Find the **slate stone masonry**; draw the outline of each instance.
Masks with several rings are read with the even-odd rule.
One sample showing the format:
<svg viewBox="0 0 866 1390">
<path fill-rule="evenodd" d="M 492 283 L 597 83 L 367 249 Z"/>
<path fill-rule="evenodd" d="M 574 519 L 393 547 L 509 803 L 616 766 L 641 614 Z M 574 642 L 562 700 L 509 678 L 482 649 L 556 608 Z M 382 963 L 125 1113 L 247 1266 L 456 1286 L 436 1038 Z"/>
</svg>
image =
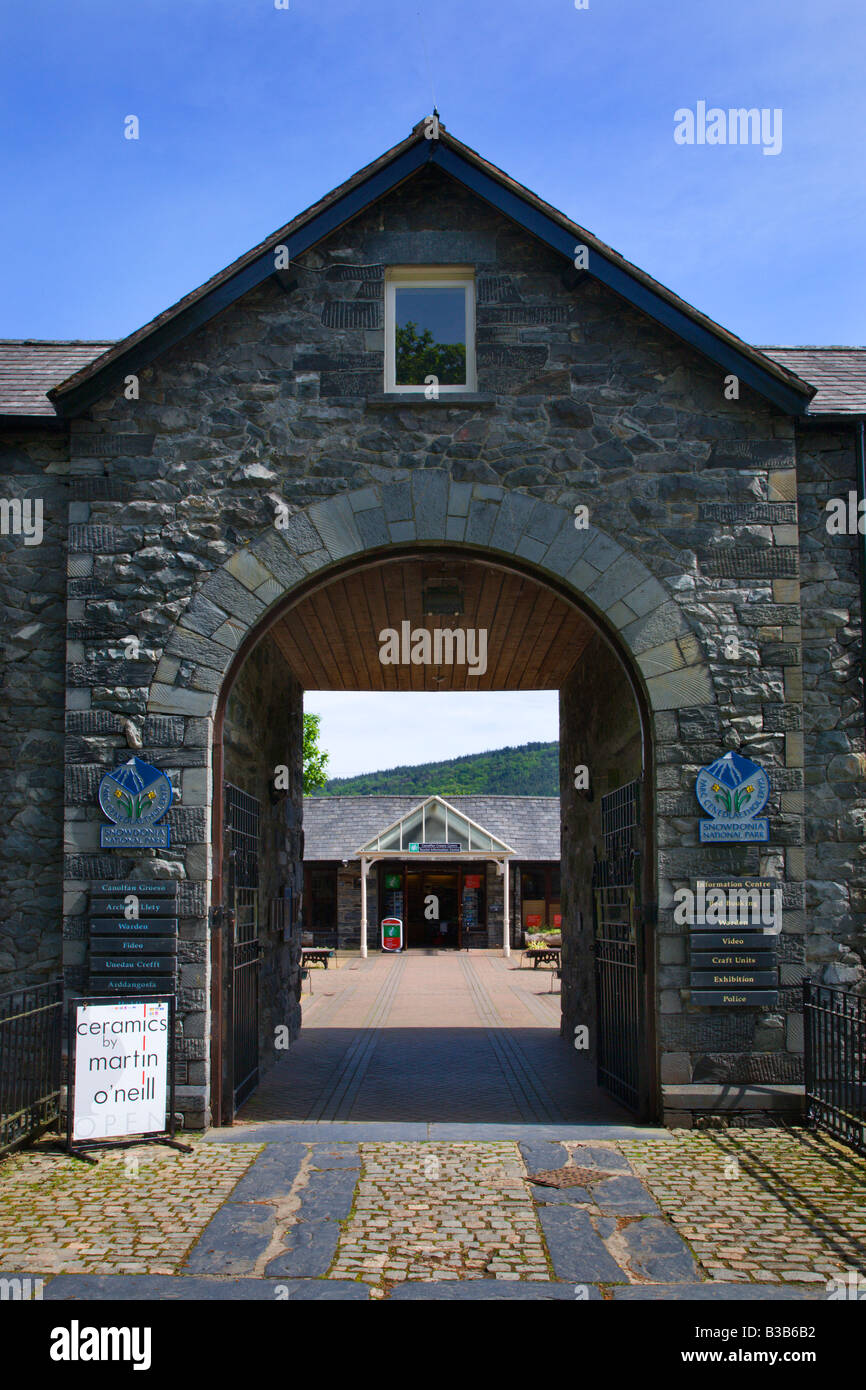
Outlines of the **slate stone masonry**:
<svg viewBox="0 0 866 1390">
<path fill-rule="evenodd" d="M 11 829 L 0 863 L 12 911 L 2 926 L 0 967 L 56 959 L 59 943 L 60 650 L 66 641 L 66 797 L 64 833 L 64 962 L 72 989 L 84 979 L 83 915 L 90 880 L 156 873 L 179 878 L 182 934 L 190 942 L 179 1007 L 192 1062 L 204 1064 L 209 980 L 204 923 L 210 900 L 211 739 L 218 691 L 239 643 L 279 597 L 347 557 L 399 545 L 451 544 L 514 560 L 571 591 L 616 636 L 650 713 L 646 769 L 654 781 L 658 926 L 653 939 L 660 1084 L 754 1078 L 782 1084 L 795 1074 L 803 1043 L 799 980 L 803 970 L 863 990 L 866 906 L 861 835 L 866 809 L 856 538 L 828 537 L 820 508 L 855 484 L 848 427 L 801 427 L 743 387 L 739 401 L 725 400 L 722 372 L 586 276 L 575 286 L 558 258 L 433 169 L 412 179 L 304 255 L 289 290 L 274 277 L 140 372 L 140 399 L 106 396 L 62 434 L 3 443 L 6 485 L 46 487 L 46 549 L 1 541 L 13 561 L 0 577 L 0 601 L 23 621 L 34 608 L 43 627 L 36 645 L 16 627 L 12 640 L 26 666 L 7 663 L 13 691 L 2 721 L 3 802 Z M 788 969 L 777 1011 L 710 1012 L 689 1006 L 683 932 L 672 924 L 673 891 L 708 872 L 775 877 L 784 887 Z M 474 264 L 478 291 L 478 395 L 463 402 L 386 402 L 382 394 L 384 266 L 433 260 Z M 166 770 L 182 794 L 172 816 L 173 854 L 163 859 L 100 852 L 93 789 L 100 775 L 133 750 Z M 699 846 L 693 786 L 697 770 L 732 747 L 765 765 L 772 785 L 768 846 Z M 191 1124 L 207 1118 L 208 1087 L 196 1069 L 179 1098 Z M 564 702 L 562 747 L 575 746 L 577 713 Z M 65 634 L 61 619 L 63 525 L 68 520 Z M 577 1008 L 576 979 L 563 981 L 566 1016 Z M 588 530 L 572 525 L 577 504 L 590 508 Z M 280 502 L 289 510 L 287 529 L 273 525 Z M 563 900 L 583 891 L 564 874 Z M 578 942 L 566 909 L 566 936 Z M 601 785 L 610 765 L 593 768 Z"/>
</svg>

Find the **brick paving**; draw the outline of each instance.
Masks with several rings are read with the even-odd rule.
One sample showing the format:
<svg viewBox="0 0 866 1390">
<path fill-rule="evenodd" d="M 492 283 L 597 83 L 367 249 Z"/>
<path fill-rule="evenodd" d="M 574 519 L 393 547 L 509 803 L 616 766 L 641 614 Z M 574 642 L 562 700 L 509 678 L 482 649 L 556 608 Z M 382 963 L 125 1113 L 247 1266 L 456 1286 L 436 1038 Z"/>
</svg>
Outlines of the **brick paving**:
<svg viewBox="0 0 866 1390">
<path fill-rule="evenodd" d="M 732 1282 L 793 1283 L 811 1282 L 819 1285 L 851 1269 L 866 1275 L 866 1162 L 829 1138 L 804 1131 L 729 1129 L 716 1131 L 674 1131 L 671 1142 L 631 1139 L 618 1145 L 668 1218 L 687 1242 L 707 1278 Z"/>
<path fill-rule="evenodd" d="M 342 957 L 336 969 L 312 971 L 312 995 L 303 996 L 303 1031 L 283 1061 L 270 1071 L 238 1116 L 245 1124 L 266 1120 L 410 1120 L 482 1123 L 567 1123 L 588 1120 L 631 1122 L 625 1111 L 596 1087 L 594 1071 L 559 1034 L 560 999 L 550 971 L 521 966 L 518 953 L 509 959 L 489 954 L 418 950 L 398 956 Z"/>
<path fill-rule="evenodd" d="M 484 1279 L 548 1281 L 551 1277 L 539 1223 L 526 1181 L 526 1172 L 516 1142 L 361 1143 L 362 1169 L 353 1211 L 345 1225 L 329 1277 L 337 1279 L 357 1278 L 381 1286 L 405 1280 Z"/>
<path fill-rule="evenodd" d="M 195 1143 L 191 1155 L 153 1146 L 104 1152 L 95 1167 L 65 1155 L 38 1150 L 14 1154 L 0 1166 L 0 1270 L 24 1269 L 36 1274 L 175 1274 L 179 1270 L 188 1251 L 261 1151 L 261 1145 L 217 1146 Z"/>
</svg>

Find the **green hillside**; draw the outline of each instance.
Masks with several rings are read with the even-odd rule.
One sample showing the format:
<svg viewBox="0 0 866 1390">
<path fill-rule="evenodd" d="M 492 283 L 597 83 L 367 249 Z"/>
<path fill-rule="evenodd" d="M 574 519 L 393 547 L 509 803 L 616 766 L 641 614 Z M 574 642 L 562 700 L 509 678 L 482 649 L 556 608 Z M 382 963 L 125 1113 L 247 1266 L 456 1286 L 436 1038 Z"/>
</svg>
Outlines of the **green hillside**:
<svg viewBox="0 0 866 1390">
<path fill-rule="evenodd" d="M 405 794 L 422 796 L 432 794 L 451 795 L 466 794 L 559 796 L 559 743 L 549 742 L 502 748 L 442 761 L 394 768 L 347 778 L 336 778 L 328 781 L 324 790 L 314 794 L 328 796 Z"/>
</svg>

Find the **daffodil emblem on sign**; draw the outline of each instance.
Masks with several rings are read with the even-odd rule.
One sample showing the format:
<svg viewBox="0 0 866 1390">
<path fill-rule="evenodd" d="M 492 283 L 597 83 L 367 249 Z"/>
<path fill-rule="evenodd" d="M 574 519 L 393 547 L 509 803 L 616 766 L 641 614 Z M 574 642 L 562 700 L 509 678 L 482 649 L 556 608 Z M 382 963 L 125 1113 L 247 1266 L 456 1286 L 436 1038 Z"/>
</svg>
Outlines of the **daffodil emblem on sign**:
<svg viewBox="0 0 866 1390">
<path fill-rule="evenodd" d="M 708 767 L 701 770 L 696 781 L 696 796 L 703 809 L 714 819 L 752 818 L 758 815 L 766 805 L 770 794 L 769 778 L 760 766 L 734 752 L 728 752 Z"/>
<path fill-rule="evenodd" d="M 172 800 L 172 788 L 168 777 L 159 769 L 134 757 L 101 779 L 98 795 L 99 804 L 106 816 L 116 825 L 133 826 L 150 826 L 160 819 L 168 809 Z"/>
</svg>

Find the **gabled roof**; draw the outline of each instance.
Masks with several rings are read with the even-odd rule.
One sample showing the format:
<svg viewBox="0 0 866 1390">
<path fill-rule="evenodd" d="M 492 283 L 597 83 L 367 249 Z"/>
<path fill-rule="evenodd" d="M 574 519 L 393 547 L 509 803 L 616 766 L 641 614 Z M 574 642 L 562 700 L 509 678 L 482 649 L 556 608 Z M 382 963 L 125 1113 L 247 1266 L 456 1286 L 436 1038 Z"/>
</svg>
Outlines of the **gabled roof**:
<svg viewBox="0 0 866 1390">
<path fill-rule="evenodd" d="M 809 414 L 823 415 L 830 414 L 855 415 L 866 414 L 866 347 L 822 346 L 774 347 L 761 347 L 762 352 L 816 387 L 817 393 L 809 405 Z"/>
<path fill-rule="evenodd" d="M 46 393 L 60 381 L 90 364 L 114 344 L 109 342 L 0 340 L 0 415 L 31 417 L 56 417 L 55 408 Z"/>
<path fill-rule="evenodd" d="M 394 824 L 419 805 L 419 797 L 415 795 L 325 797 L 309 796 L 304 798 L 304 857 L 307 862 L 353 860 L 359 846 L 368 843 L 384 827 Z M 447 798 L 450 805 L 512 848 L 514 855 L 522 861 L 558 861 L 560 857 L 560 802 L 558 797 L 455 795 Z"/>
<path fill-rule="evenodd" d="M 576 245 L 583 244 L 590 250 L 588 273 L 781 408 L 796 415 L 804 412 L 814 389 L 795 374 L 712 321 L 597 238 L 448 133 L 440 122 L 438 138 L 427 139 L 423 119 L 408 137 L 156 318 L 113 346 L 96 361 L 77 369 L 49 394 L 59 414 L 70 415 L 86 408 L 126 375 L 147 364 L 274 273 L 273 248 L 286 244 L 291 261 L 427 165 L 436 166 L 573 264 Z"/>
<path fill-rule="evenodd" d="M 371 838 L 354 852 L 358 855 L 386 852 L 402 855 L 421 843 L 460 844 L 460 853 L 493 854 L 513 854 L 511 847 L 490 831 L 438 795 L 431 795 L 414 804 L 410 809 L 391 823 L 380 827 Z"/>
</svg>

